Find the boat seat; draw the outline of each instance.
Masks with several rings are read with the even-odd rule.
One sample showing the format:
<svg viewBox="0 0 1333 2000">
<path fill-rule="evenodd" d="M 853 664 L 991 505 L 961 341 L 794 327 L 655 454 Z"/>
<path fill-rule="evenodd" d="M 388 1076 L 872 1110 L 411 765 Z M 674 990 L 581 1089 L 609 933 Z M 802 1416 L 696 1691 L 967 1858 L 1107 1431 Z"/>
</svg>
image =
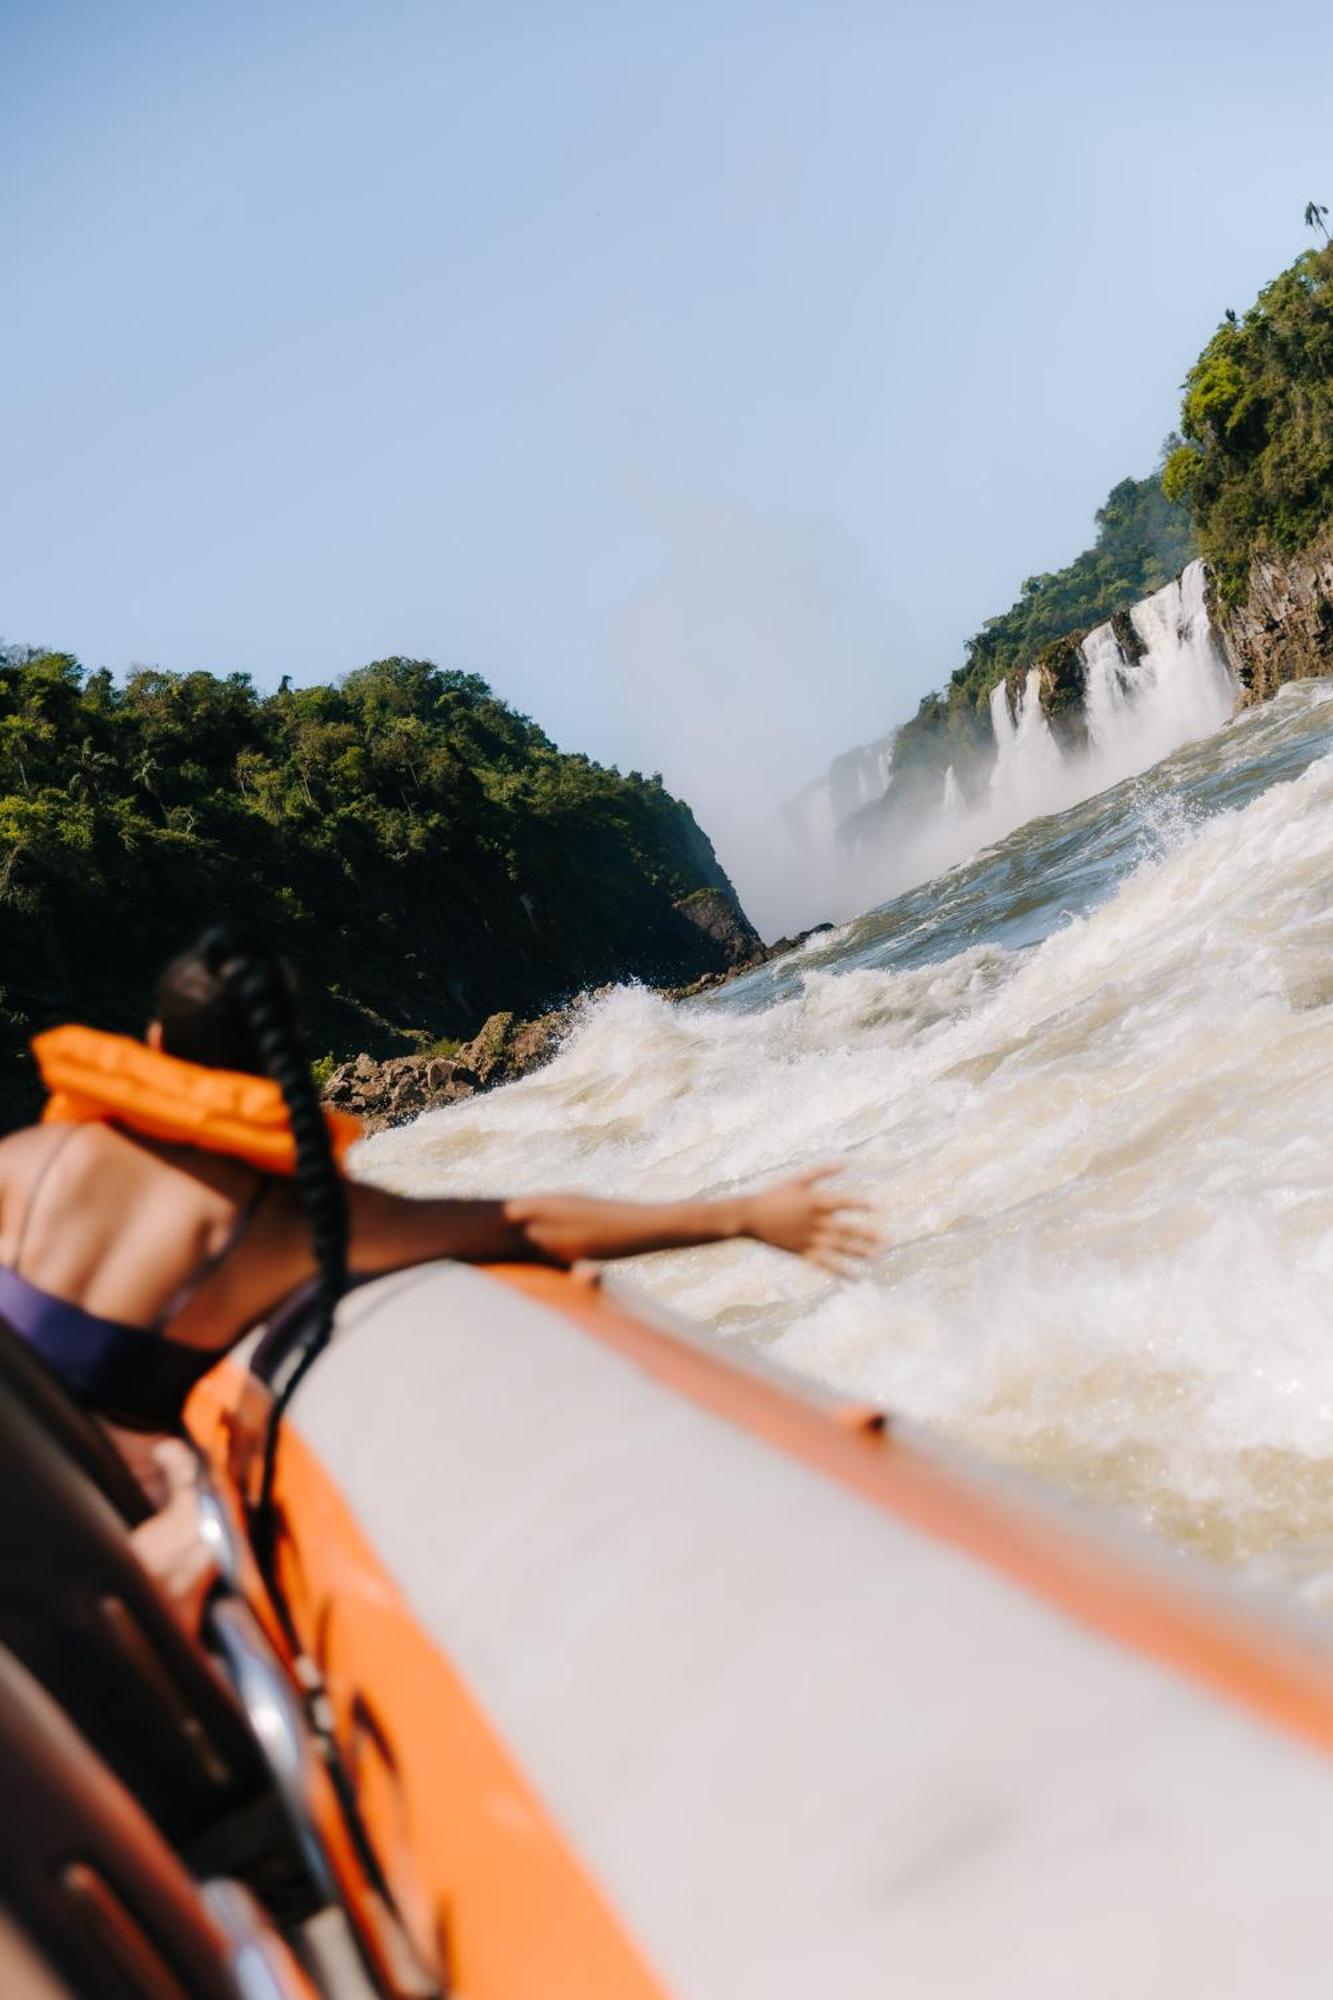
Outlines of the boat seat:
<svg viewBox="0 0 1333 2000">
<path fill-rule="evenodd" d="M 365 1874 L 340 1825 L 344 1812 L 302 1700 L 241 1596 L 244 1564 L 219 1495 L 205 1476 L 200 1495 L 206 1530 L 223 1576 L 205 1615 L 205 1644 L 186 1633 L 132 1546 L 130 1521 L 150 1512 L 139 1488 L 98 1429 L 10 1328 L 0 1323 L 0 1640 L 37 1679 L 198 1874 L 241 1874 L 283 1922 L 337 1909 L 356 1934 L 358 1951 L 389 1971 L 387 1990 L 417 1993 L 416 1971 L 401 1971 L 396 1919 L 386 1905 L 349 1906 L 342 1884 L 346 1873 Z"/>
<path fill-rule="evenodd" d="M 7 1920 L 0 1928 L 0 1989 L 7 1995 L 42 1991 L 37 1974 L 45 1974 L 47 1991 L 115 2000 L 317 2000 L 317 1990 L 247 1894 L 236 1883 L 196 1884 L 138 1805 L 74 1728 L 63 1711 L 6 1648 L 0 1647 L 0 1872 Z"/>
<path fill-rule="evenodd" d="M 0 1318 L 0 1394 L 20 1401 L 131 1526 L 138 1525 L 152 1513 L 151 1503 L 119 1452 L 89 1413 L 77 1404 L 55 1373 L 27 1342 Z"/>
<path fill-rule="evenodd" d="M 173 1842 L 187 1839 L 241 1808 L 256 1805 L 269 1790 L 267 1769 L 236 1697 L 201 1646 L 186 1633 L 134 1552 L 130 1521 L 148 1511 L 135 1481 L 127 1492 L 117 1470 L 101 1453 L 101 1435 L 46 1371 L 26 1368 L 17 1335 L 0 1325 L 0 1639 L 53 1695 Z"/>
</svg>

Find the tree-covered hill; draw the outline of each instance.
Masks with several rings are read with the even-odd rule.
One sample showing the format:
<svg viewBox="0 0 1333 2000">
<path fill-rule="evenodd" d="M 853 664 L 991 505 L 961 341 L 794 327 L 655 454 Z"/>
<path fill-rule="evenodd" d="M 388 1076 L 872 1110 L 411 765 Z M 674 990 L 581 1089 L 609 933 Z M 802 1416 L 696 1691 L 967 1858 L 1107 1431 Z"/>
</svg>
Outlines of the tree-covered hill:
<svg viewBox="0 0 1333 2000">
<path fill-rule="evenodd" d="M 1181 421 L 1184 442 L 1170 455 L 1165 468 L 1165 490 L 1190 509 L 1202 552 L 1224 604 L 1235 604 L 1244 596 L 1251 561 L 1258 553 L 1289 557 L 1310 543 L 1333 516 L 1333 246 L 1305 253 L 1264 290 L 1241 319 L 1230 311 L 1186 379 Z"/>
<path fill-rule="evenodd" d="M 0 653 L 0 1052 L 5 1062 L 0 1122 L 30 1108 L 34 1085 L 20 1053 L 31 1030 L 70 1015 L 133 1031 L 143 1023 L 153 969 L 213 915 L 249 916 L 266 926 L 299 967 L 315 1053 L 390 1053 L 473 1032 L 493 1008 L 537 1012 L 589 984 L 630 976 L 681 982 L 723 964 L 727 948 L 690 919 L 692 895 L 714 920 L 718 900 L 698 892 L 731 889 L 692 813 L 659 782 L 560 752 L 536 725 L 497 699 L 479 677 L 393 657 L 330 685 L 260 694 L 246 676 L 135 670 L 123 685 L 61 653 Z"/>
<path fill-rule="evenodd" d="M 1333 245 L 1304 253 L 1266 289 L 1242 318 L 1229 311 L 1186 378 L 1178 438 L 1168 439 L 1163 468 L 1149 479 L 1118 484 L 1097 516 L 1097 541 L 1066 569 L 1028 579 L 1017 602 L 968 641 L 965 660 L 945 690 L 925 696 L 917 714 L 897 735 L 894 757 L 896 807 L 912 809 L 916 778 L 933 799 L 948 764 L 962 774 L 989 759 L 992 744 L 986 711 L 991 690 L 1008 674 L 1039 663 L 1050 666 L 1046 687 L 1077 701 L 1081 688 L 1074 646 L 1090 627 L 1113 617 L 1170 580 L 1195 554 L 1204 556 L 1222 614 L 1235 613 L 1251 587 L 1256 558 L 1291 559 L 1326 534 L 1333 519 Z M 1254 685 L 1272 686 L 1292 671 L 1326 671 L 1333 654 L 1333 604 L 1309 607 L 1316 640 L 1292 637 L 1290 658 L 1260 672 Z M 1242 653 L 1253 638 L 1237 622 L 1229 634 Z"/>
</svg>

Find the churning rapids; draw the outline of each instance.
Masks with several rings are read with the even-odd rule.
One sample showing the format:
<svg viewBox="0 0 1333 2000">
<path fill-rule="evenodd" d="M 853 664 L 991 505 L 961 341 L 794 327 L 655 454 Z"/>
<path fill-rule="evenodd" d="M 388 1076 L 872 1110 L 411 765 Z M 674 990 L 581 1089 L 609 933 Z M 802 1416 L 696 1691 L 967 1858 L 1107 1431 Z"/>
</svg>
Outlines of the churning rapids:
<svg viewBox="0 0 1333 2000">
<path fill-rule="evenodd" d="M 643 1260 L 638 1281 L 665 1302 L 794 1366 L 1140 1516 L 1173 1538 L 1280 1573 L 1312 1599 L 1333 1607 L 1333 682 L 1298 684 L 1136 777 L 1011 833 L 929 883 L 702 1001 L 674 1007 L 641 990 L 619 990 L 592 1007 L 554 1064 L 520 1083 L 367 1142 L 365 1172 L 407 1190 L 477 1192 L 565 1185 L 629 1196 L 724 1188 L 814 1160 L 837 1159 L 878 1204 L 890 1247 L 865 1279 L 838 1284 L 749 1244 Z"/>
</svg>

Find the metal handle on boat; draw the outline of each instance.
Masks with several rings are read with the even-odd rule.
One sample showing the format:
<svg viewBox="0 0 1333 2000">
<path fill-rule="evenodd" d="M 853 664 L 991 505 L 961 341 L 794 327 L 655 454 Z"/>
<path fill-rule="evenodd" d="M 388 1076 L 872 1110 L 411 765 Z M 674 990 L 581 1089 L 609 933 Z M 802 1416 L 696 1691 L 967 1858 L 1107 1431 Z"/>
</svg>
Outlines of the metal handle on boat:
<svg viewBox="0 0 1333 2000">
<path fill-rule="evenodd" d="M 209 1632 L 223 1656 L 232 1683 L 259 1744 L 317 1890 L 326 1901 L 338 1900 L 338 1886 L 317 1826 L 317 1801 L 329 1782 L 315 1747 L 302 1706 L 248 1606 L 238 1597 L 223 1596 L 210 1606 Z"/>
<path fill-rule="evenodd" d="M 245 1565 L 241 1541 L 231 1512 L 207 1470 L 200 1466 L 196 1495 L 198 1532 L 222 1580 L 234 1590 L 241 1590 Z"/>
<path fill-rule="evenodd" d="M 219 1879 L 202 1884 L 201 1896 L 225 1940 L 227 1965 L 239 2000 L 318 2000 L 318 1992 L 244 1885 L 228 1879 Z"/>
<path fill-rule="evenodd" d="M 260 1747 L 314 1883 L 325 1904 L 342 1912 L 379 1990 L 391 2000 L 440 2000 L 440 1986 L 424 1969 L 399 1919 L 368 1882 L 353 1909 L 342 1891 L 320 1826 L 342 1824 L 342 1808 L 322 1751 L 303 1704 L 248 1605 L 238 1596 L 224 1595 L 214 1600 L 209 1612 L 209 1633 L 222 1655 L 232 1683 Z"/>
</svg>

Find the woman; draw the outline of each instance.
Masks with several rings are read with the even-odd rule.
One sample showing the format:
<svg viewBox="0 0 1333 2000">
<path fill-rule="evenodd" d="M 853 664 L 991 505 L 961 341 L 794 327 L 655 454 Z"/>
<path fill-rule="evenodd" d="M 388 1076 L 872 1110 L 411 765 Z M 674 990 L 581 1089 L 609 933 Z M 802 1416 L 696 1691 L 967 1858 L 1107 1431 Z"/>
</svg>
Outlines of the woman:
<svg viewBox="0 0 1333 2000">
<path fill-rule="evenodd" d="M 748 1236 L 840 1271 L 876 1247 L 861 1201 L 826 1188 L 827 1169 L 814 1170 L 758 1193 L 669 1204 L 635 1204 L 556 1195 L 503 1200 L 411 1199 L 343 1179 L 337 1162 L 355 1128 L 321 1109 L 300 1036 L 290 974 L 256 939 L 217 927 L 165 969 L 145 1044 L 79 1029 L 57 1030 L 33 1044 L 53 1095 L 45 1122 L 0 1141 L 0 1315 L 37 1348 L 83 1402 L 105 1420 L 141 1478 L 153 1476 L 152 1442 L 175 1431 L 192 1383 L 279 1302 L 313 1280 L 302 1370 L 328 1338 L 337 1301 L 349 1279 L 437 1258 L 483 1261 L 538 1259 L 562 1265 Z"/>
</svg>

